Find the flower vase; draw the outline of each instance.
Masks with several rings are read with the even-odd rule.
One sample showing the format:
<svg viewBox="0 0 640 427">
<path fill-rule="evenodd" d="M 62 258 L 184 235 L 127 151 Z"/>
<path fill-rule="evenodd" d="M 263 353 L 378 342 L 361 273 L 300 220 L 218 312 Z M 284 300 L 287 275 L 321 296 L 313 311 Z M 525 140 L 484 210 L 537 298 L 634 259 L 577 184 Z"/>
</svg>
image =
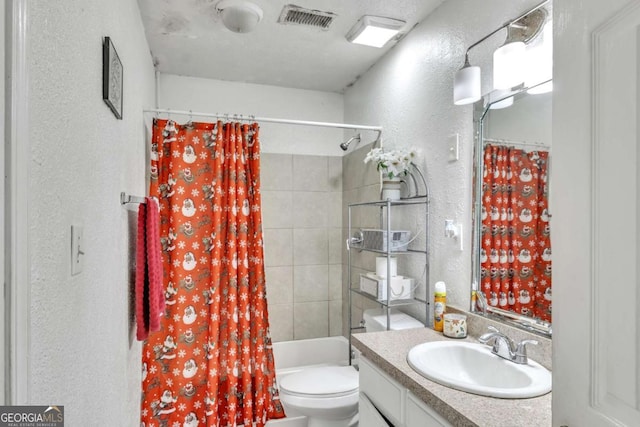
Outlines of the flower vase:
<svg viewBox="0 0 640 427">
<path fill-rule="evenodd" d="M 399 177 L 394 177 L 392 178 L 384 178 L 382 182 L 382 190 L 381 199 L 384 200 L 390 199 L 392 201 L 401 199 L 401 181 Z"/>
</svg>

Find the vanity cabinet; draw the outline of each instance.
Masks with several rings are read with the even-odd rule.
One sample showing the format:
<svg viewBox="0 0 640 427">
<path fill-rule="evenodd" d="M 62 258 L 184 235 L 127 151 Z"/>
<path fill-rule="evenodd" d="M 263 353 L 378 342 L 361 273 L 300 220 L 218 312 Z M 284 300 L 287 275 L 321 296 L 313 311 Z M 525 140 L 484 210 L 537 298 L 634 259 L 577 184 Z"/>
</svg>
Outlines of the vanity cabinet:
<svg viewBox="0 0 640 427">
<path fill-rule="evenodd" d="M 360 421 L 360 425 L 368 427 L 388 426 L 401 427 L 451 427 L 451 424 L 408 390 L 365 358 L 359 358 Z"/>
<path fill-rule="evenodd" d="M 386 374 L 381 371 L 365 358 L 361 357 L 359 360 L 359 388 L 360 394 L 365 396 L 377 410 L 395 426 L 401 426 L 404 418 L 404 405 L 406 398 L 406 389 Z"/>
<path fill-rule="evenodd" d="M 406 420 L 404 426 L 407 427 L 441 427 L 451 426 L 451 424 L 444 418 L 423 402 L 411 392 L 407 391 L 406 408 Z"/>
<path fill-rule="evenodd" d="M 359 400 L 359 426 L 374 427 L 387 427 L 390 425 L 387 421 L 383 416 L 368 398 L 364 393 L 360 393 Z"/>
</svg>

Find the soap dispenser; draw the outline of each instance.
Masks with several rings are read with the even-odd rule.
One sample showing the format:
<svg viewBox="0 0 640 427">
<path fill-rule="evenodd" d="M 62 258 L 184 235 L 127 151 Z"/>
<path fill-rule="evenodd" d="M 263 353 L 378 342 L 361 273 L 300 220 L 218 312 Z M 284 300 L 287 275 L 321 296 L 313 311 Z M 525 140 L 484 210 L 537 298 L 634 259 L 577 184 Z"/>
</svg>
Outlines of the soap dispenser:
<svg viewBox="0 0 640 427">
<path fill-rule="evenodd" d="M 446 311 L 446 287 L 445 282 L 441 281 L 437 281 L 435 285 L 434 296 L 434 330 L 437 331 L 442 332 L 444 323 L 444 315 Z"/>
</svg>

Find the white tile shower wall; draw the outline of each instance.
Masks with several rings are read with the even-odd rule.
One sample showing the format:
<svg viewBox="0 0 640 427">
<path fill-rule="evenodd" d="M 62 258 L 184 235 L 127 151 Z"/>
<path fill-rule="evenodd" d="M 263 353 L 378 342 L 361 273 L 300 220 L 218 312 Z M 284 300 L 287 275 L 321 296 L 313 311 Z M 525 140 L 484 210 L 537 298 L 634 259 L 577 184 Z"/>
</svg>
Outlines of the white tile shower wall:
<svg viewBox="0 0 640 427">
<path fill-rule="evenodd" d="M 146 193 L 145 172 L 148 154 L 142 109 L 154 103 L 154 69 L 136 2 L 128 0 L 59 0 L 27 2 L 29 98 L 29 141 L 31 157 L 29 167 L 29 242 L 30 283 L 20 284 L 30 287 L 30 363 L 29 404 L 55 403 L 66 406 L 66 424 L 70 426 L 138 426 L 140 410 L 141 346 L 135 339 L 130 299 L 133 245 L 136 216 L 135 207 L 125 208 L 118 203 L 120 190 L 142 195 Z M 123 120 L 117 120 L 102 99 L 102 37 L 111 36 L 124 68 Z M 84 225 L 84 271 L 72 277 L 70 271 L 70 226 L 73 222 Z"/>
<path fill-rule="evenodd" d="M 342 334 L 342 178 L 342 159 L 338 157 L 263 153 L 262 158 L 262 187 L 267 289 L 272 337 L 276 341 L 322 337 Z"/>
</svg>

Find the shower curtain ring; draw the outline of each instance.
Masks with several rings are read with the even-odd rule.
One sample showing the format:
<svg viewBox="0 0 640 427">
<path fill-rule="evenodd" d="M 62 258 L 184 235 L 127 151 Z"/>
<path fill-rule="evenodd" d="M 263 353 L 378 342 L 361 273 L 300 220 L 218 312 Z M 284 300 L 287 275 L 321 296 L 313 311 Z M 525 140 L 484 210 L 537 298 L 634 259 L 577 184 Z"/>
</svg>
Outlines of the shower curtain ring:
<svg viewBox="0 0 640 427">
<path fill-rule="evenodd" d="M 193 120 L 193 115 L 192 110 L 189 110 L 189 122 L 192 122 Z"/>
</svg>

